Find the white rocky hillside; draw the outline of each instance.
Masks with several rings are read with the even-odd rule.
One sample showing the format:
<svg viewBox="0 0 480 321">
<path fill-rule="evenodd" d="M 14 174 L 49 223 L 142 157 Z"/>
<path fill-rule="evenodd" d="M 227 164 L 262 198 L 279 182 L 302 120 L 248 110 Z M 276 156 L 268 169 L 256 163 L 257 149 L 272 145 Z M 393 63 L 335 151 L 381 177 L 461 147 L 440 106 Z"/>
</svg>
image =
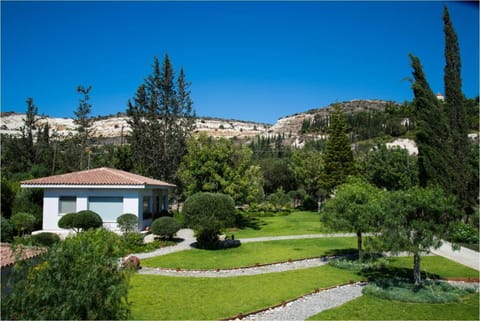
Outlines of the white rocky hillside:
<svg viewBox="0 0 480 321">
<path fill-rule="evenodd" d="M 245 138 L 253 137 L 267 133 L 271 126 L 267 124 L 233 120 L 229 120 L 209 118 L 196 118 L 195 132 L 204 132 L 212 136 L 230 138 L 236 137 L 240 139 Z M 118 116 L 102 117 L 94 120 L 92 126 L 93 136 L 99 138 L 116 138 L 125 136 L 129 133 L 130 128 L 127 122 L 127 116 Z M 47 117 L 39 119 L 38 124 L 44 125 L 47 122 L 52 133 L 61 138 L 74 134 L 76 126 L 72 118 L 62 118 Z M 1 113 L 0 130 L 0 134 L 20 135 L 22 127 L 24 123 L 25 115 L 14 113 Z"/>
</svg>

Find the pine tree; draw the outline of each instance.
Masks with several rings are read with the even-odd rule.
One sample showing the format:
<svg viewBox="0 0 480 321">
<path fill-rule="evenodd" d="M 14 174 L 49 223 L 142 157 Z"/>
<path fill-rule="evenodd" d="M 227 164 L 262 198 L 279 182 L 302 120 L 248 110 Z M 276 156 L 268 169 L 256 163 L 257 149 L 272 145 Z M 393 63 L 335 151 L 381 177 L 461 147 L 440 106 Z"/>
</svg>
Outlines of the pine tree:
<svg viewBox="0 0 480 321">
<path fill-rule="evenodd" d="M 450 165 L 452 162 L 451 141 L 448 135 L 448 124 L 440 102 L 431 89 L 428 83 L 419 59 L 410 54 L 411 64 L 415 81 L 412 87 L 414 94 L 414 98 L 415 114 L 417 122 L 417 130 L 415 139 L 419 152 L 418 160 L 419 172 L 419 183 L 423 188 L 430 184 L 439 185 L 447 192 L 451 192 L 450 179 L 451 174 Z"/>
<path fill-rule="evenodd" d="M 320 178 L 321 186 L 328 191 L 332 191 L 336 186 L 345 182 L 348 176 L 356 173 L 353 155 L 350 142 L 347 133 L 347 127 L 345 117 L 343 112 L 338 105 L 335 105 L 331 116 L 330 125 L 328 131 L 329 135 L 325 146 L 325 150 L 323 154 L 324 170 Z"/>
<path fill-rule="evenodd" d="M 460 49 L 457 36 L 452 24 L 447 7 L 445 5 L 443 19 L 444 23 L 445 45 L 445 54 L 446 64 L 444 70 L 445 102 L 447 114 L 449 119 L 450 134 L 452 141 L 453 150 L 455 157 L 455 161 L 451 163 L 452 167 L 452 174 L 451 181 L 452 189 L 455 193 L 460 206 L 464 210 L 469 207 L 469 193 L 467 181 L 469 180 L 468 173 L 469 168 L 468 163 L 468 157 L 470 148 L 468 137 L 468 124 L 466 116 L 465 103 L 465 99 L 462 90 L 461 67 Z"/>
<path fill-rule="evenodd" d="M 167 54 L 161 66 L 157 56 L 154 61 L 152 74 L 147 77 L 144 84 L 140 85 L 133 100 L 128 102 L 127 114 L 129 118 L 129 124 L 131 128 L 131 133 L 129 138 L 135 163 L 135 170 L 141 174 L 169 181 L 176 182 L 175 174 L 182 157 L 186 151 L 186 139 L 193 129 L 194 121 L 193 103 L 190 97 L 189 85 L 182 68 L 176 81 L 173 67 Z"/>
<path fill-rule="evenodd" d="M 92 87 L 90 86 L 86 87 L 78 86 L 76 90 L 82 97 L 79 102 L 79 105 L 77 109 L 74 113 L 77 118 L 73 121 L 77 126 L 78 137 L 80 142 L 79 163 L 79 169 L 81 170 L 85 169 L 85 153 L 87 152 L 88 142 L 90 138 L 91 134 L 91 127 L 92 121 L 90 117 L 91 110 L 92 106 L 89 102 L 90 98 L 89 93 Z"/>
</svg>

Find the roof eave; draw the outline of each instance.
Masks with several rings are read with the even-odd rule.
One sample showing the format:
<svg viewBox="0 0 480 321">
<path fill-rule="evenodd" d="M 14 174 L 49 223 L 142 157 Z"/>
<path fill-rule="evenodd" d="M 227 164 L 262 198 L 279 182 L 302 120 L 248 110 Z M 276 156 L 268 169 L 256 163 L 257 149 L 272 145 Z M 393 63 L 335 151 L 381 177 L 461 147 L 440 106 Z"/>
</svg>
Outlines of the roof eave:
<svg viewBox="0 0 480 321">
<path fill-rule="evenodd" d="M 157 188 L 161 188 L 166 189 L 173 188 L 176 186 L 164 185 L 166 186 L 160 185 L 148 185 L 144 184 L 138 185 L 127 185 L 105 184 L 101 184 L 97 185 L 93 184 L 29 184 L 25 183 L 20 185 L 21 188 L 28 188 L 51 189 L 138 189 Z"/>
</svg>

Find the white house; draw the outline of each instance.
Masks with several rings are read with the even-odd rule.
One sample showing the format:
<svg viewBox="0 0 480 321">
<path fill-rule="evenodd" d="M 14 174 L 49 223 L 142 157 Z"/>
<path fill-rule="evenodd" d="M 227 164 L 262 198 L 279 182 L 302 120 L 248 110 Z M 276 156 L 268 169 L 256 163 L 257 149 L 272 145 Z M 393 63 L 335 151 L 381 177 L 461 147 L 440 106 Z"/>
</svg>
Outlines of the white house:
<svg viewBox="0 0 480 321">
<path fill-rule="evenodd" d="M 43 230 L 63 232 L 58 226 L 58 221 L 62 215 L 83 210 L 92 210 L 101 216 L 105 227 L 113 230 L 117 229 L 116 218 L 122 214 L 129 213 L 137 215 L 139 219 L 139 229 L 142 230 L 152 224 L 152 213 L 168 210 L 168 190 L 175 187 L 175 185 L 154 179 L 111 168 L 99 168 L 95 169 L 29 180 L 21 182 L 21 188 L 44 188 L 43 209 Z"/>
</svg>

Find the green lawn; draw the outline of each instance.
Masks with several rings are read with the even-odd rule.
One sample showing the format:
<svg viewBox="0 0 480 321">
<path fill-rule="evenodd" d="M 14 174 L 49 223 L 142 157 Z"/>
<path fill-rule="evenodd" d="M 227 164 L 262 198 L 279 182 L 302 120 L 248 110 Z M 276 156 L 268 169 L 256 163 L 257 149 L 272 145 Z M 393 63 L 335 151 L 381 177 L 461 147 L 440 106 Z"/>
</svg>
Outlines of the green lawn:
<svg viewBox="0 0 480 321">
<path fill-rule="evenodd" d="M 479 316 L 479 294 L 475 293 L 464 297 L 461 303 L 439 304 L 428 304 L 410 303 L 386 300 L 364 295 L 341 306 L 325 311 L 310 318 L 309 320 L 478 320 Z"/>
<path fill-rule="evenodd" d="M 251 218 L 249 224 L 251 226 L 241 230 L 227 231 L 228 236 L 233 233 L 236 238 L 247 238 L 272 236 L 295 235 L 325 233 L 332 233 L 333 231 L 325 227 L 320 221 L 320 214 L 316 212 L 292 212 L 290 215 L 282 216 Z"/>
<path fill-rule="evenodd" d="M 345 270 L 341 270 L 328 266 L 323 267 L 269 274 L 228 278 L 186 278 L 145 275 L 134 275 L 131 280 L 131 289 L 129 293 L 129 300 L 132 304 L 132 313 L 131 318 L 136 320 L 212 320 L 229 317 L 253 311 L 301 296 L 312 291 L 362 279 L 357 275 Z"/>
<path fill-rule="evenodd" d="M 243 244 L 239 247 L 225 250 L 208 250 L 194 249 L 170 254 L 142 260 L 142 266 L 171 268 L 192 269 L 207 269 L 226 268 L 250 266 L 257 264 L 261 264 L 272 263 L 305 258 L 316 257 L 328 255 L 349 249 L 355 250 L 356 244 L 356 238 L 352 237 L 337 237 L 333 238 L 305 239 L 262 242 L 249 243 Z"/>
<path fill-rule="evenodd" d="M 467 278 L 479 278 L 479 271 L 470 268 L 447 259 L 439 256 L 425 256 L 421 258 L 421 270 L 433 276 L 434 275 L 444 278 L 454 278 L 458 277 Z M 390 266 L 400 268 L 405 268 L 411 270 L 413 269 L 413 257 L 394 257 L 389 258 Z"/>
</svg>

